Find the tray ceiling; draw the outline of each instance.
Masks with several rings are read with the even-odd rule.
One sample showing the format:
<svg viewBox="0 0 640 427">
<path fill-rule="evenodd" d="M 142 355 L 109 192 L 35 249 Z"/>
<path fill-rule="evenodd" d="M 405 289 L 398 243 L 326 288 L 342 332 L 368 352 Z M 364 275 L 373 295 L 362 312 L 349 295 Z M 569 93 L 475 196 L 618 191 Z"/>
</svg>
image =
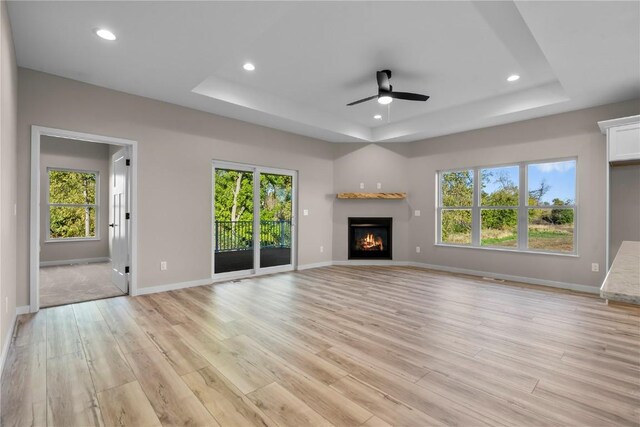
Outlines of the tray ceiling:
<svg viewBox="0 0 640 427">
<path fill-rule="evenodd" d="M 333 142 L 405 142 L 640 97 L 640 2 L 175 2 L 8 2 L 19 66 Z M 432 97 L 426 103 L 398 101 L 385 107 L 373 101 L 347 108 L 347 103 L 376 93 L 375 71 L 390 68 L 394 90 L 424 93 Z M 96 37 L 93 30 L 104 27 L 116 33 L 117 41 L 107 42 Z M 257 70 L 247 73 L 241 66 L 249 60 Z M 505 81 L 511 73 L 522 77 L 515 83 Z"/>
</svg>

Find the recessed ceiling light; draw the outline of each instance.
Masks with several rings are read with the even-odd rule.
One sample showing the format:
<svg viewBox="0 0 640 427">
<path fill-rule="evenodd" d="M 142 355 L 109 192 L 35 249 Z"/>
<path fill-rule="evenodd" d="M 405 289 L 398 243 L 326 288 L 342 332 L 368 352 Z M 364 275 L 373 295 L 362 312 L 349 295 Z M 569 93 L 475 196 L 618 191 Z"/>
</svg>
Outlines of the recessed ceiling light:
<svg viewBox="0 0 640 427">
<path fill-rule="evenodd" d="M 516 74 L 512 74 L 514 75 L 510 75 L 507 79 L 507 81 L 511 82 L 515 82 L 515 81 L 519 80 L 520 76 Z"/>
<path fill-rule="evenodd" d="M 377 120 L 381 120 L 382 119 L 382 115 L 378 114 L 374 115 L 373 118 Z"/>
<path fill-rule="evenodd" d="M 98 29 L 94 32 L 101 38 L 109 41 L 113 41 L 117 39 L 114 33 L 109 30 L 102 28 Z"/>
<path fill-rule="evenodd" d="M 383 105 L 385 105 L 390 104 L 393 100 L 392 96 L 384 95 L 378 97 L 378 102 Z"/>
<path fill-rule="evenodd" d="M 243 69 L 247 71 L 254 71 L 255 69 L 255 68 L 254 64 L 250 63 L 246 63 L 243 65 Z"/>
</svg>

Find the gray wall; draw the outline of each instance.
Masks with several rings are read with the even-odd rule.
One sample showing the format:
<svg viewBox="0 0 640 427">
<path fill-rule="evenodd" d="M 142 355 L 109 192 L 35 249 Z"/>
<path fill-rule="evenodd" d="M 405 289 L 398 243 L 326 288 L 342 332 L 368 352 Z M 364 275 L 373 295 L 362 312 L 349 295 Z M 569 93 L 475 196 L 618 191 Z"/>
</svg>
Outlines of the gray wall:
<svg viewBox="0 0 640 427">
<path fill-rule="evenodd" d="M 409 162 L 407 155 L 409 147 L 405 144 L 386 145 L 368 144 L 336 144 L 334 150 L 334 172 L 333 176 L 335 193 L 346 192 L 406 192 L 408 188 L 408 178 L 407 173 Z M 409 206 L 406 200 L 335 200 L 333 212 L 333 261 L 343 261 L 348 259 L 348 217 L 393 217 L 393 240 L 392 253 L 394 261 L 405 261 L 409 259 L 408 251 L 409 237 Z M 377 190 L 377 183 L 382 184 L 382 188 Z M 360 190 L 360 183 L 364 184 L 365 188 Z"/>
<path fill-rule="evenodd" d="M 109 145 L 89 142 L 43 136 L 41 140 L 40 174 L 41 190 L 41 226 L 40 242 L 41 246 L 40 261 L 45 262 L 109 257 L 109 208 L 109 168 L 110 164 Z M 56 168 L 95 171 L 99 172 L 99 209 L 98 227 L 100 240 L 92 241 L 70 241 L 46 242 L 47 230 L 46 220 L 48 212 L 46 187 L 48 183 L 47 172 L 48 167 Z"/>
<path fill-rule="evenodd" d="M 18 148 L 19 181 L 18 204 L 21 214 L 18 225 L 18 305 L 28 304 L 28 260 L 29 154 L 30 124 L 133 139 L 139 141 L 139 287 L 146 287 L 209 278 L 211 269 L 210 246 L 211 158 L 299 170 L 299 265 L 346 260 L 346 217 L 362 215 L 392 216 L 394 220 L 394 260 L 418 262 L 544 280 L 599 286 L 605 273 L 591 273 L 591 262 L 599 262 L 604 268 L 605 210 L 605 140 L 597 126 L 597 121 L 636 114 L 640 109 L 636 100 L 406 144 L 356 144 L 336 145 L 78 82 L 30 70 L 20 69 Z M 435 172 L 440 169 L 545 159 L 578 156 L 578 257 L 435 247 Z M 382 182 L 382 191 L 408 191 L 407 201 L 335 201 L 335 192 L 360 191 L 359 182 L 365 182 L 365 191 L 377 191 L 376 182 Z M 168 260 L 168 270 L 163 272 L 158 268 L 161 260 Z M 421 210 L 421 217 L 412 216 L 415 209 Z M 303 209 L 309 209 L 309 216 L 300 216 Z M 422 254 L 415 254 L 415 246 L 421 246 Z"/>
<path fill-rule="evenodd" d="M 17 242 L 16 229 L 17 218 L 14 209 L 17 198 L 17 145 L 16 128 L 17 124 L 18 74 L 12 37 L 5 1 L 1 1 L 0 6 L 0 346 L 4 345 L 10 334 L 9 328 L 15 315 L 16 303 L 16 246 Z M 18 214 L 23 217 L 26 211 L 19 209 Z"/>
<path fill-rule="evenodd" d="M 623 240 L 640 241 L 640 164 L 632 165 L 620 165 L 612 166 L 610 170 L 610 208 L 611 212 L 610 221 L 610 263 L 612 262 Z"/>
<path fill-rule="evenodd" d="M 30 125 L 38 125 L 136 140 L 139 147 L 138 177 L 139 193 L 138 270 L 139 288 L 210 278 L 211 273 L 211 159 L 217 159 L 299 170 L 299 210 L 309 209 L 309 216 L 299 216 L 299 265 L 331 261 L 333 149 L 332 144 L 165 103 L 98 87 L 26 69 L 20 69 L 19 113 L 18 120 L 19 209 L 21 213 L 18 224 L 18 305 L 27 305 L 29 300 L 28 279 Z M 160 260 L 168 261 L 168 271 L 160 271 Z M 322 254 L 318 249 L 321 245 L 326 249 Z"/>
<path fill-rule="evenodd" d="M 436 138 L 411 144 L 412 149 L 409 172 L 409 202 L 413 209 L 421 209 L 423 216 L 410 218 L 410 247 L 421 246 L 421 254 L 410 251 L 413 260 L 418 262 L 544 280 L 600 287 L 605 275 L 605 224 L 606 196 L 606 142 L 597 125 L 598 121 L 638 114 L 640 107 L 639 101 L 625 102 L 505 125 Z M 498 252 L 491 250 L 435 246 L 435 207 L 436 189 L 435 178 L 437 170 L 567 157 L 577 156 L 578 207 L 577 222 L 578 257 L 510 252 Z M 591 263 L 600 263 L 600 272 L 591 272 Z"/>
</svg>

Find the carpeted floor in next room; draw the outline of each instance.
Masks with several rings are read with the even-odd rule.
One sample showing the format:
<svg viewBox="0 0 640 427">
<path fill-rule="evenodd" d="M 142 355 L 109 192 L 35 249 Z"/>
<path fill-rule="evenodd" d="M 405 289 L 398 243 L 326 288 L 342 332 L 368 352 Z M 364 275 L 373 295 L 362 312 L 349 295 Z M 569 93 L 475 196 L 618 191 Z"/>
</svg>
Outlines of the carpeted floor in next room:
<svg viewBox="0 0 640 427">
<path fill-rule="evenodd" d="M 124 293 L 111 282 L 111 262 L 104 263 L 95 263 L 44 267 L 40 267 L 40 307 L 47 307 L 124 295 Z"/>
</svg>

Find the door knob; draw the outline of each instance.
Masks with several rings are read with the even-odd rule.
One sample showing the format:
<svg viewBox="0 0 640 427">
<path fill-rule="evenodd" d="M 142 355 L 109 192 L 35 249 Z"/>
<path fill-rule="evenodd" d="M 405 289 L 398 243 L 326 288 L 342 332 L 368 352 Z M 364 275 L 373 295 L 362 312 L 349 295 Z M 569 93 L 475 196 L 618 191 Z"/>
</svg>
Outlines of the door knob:
<svg viewBox="0 0 640 427">
<path fill-rule="evenodd" d="M 112 228 L 116 227 L 116 224 L 114 223 L 109 224 L 109 227 L 113 227 Z"/>
</svg>

